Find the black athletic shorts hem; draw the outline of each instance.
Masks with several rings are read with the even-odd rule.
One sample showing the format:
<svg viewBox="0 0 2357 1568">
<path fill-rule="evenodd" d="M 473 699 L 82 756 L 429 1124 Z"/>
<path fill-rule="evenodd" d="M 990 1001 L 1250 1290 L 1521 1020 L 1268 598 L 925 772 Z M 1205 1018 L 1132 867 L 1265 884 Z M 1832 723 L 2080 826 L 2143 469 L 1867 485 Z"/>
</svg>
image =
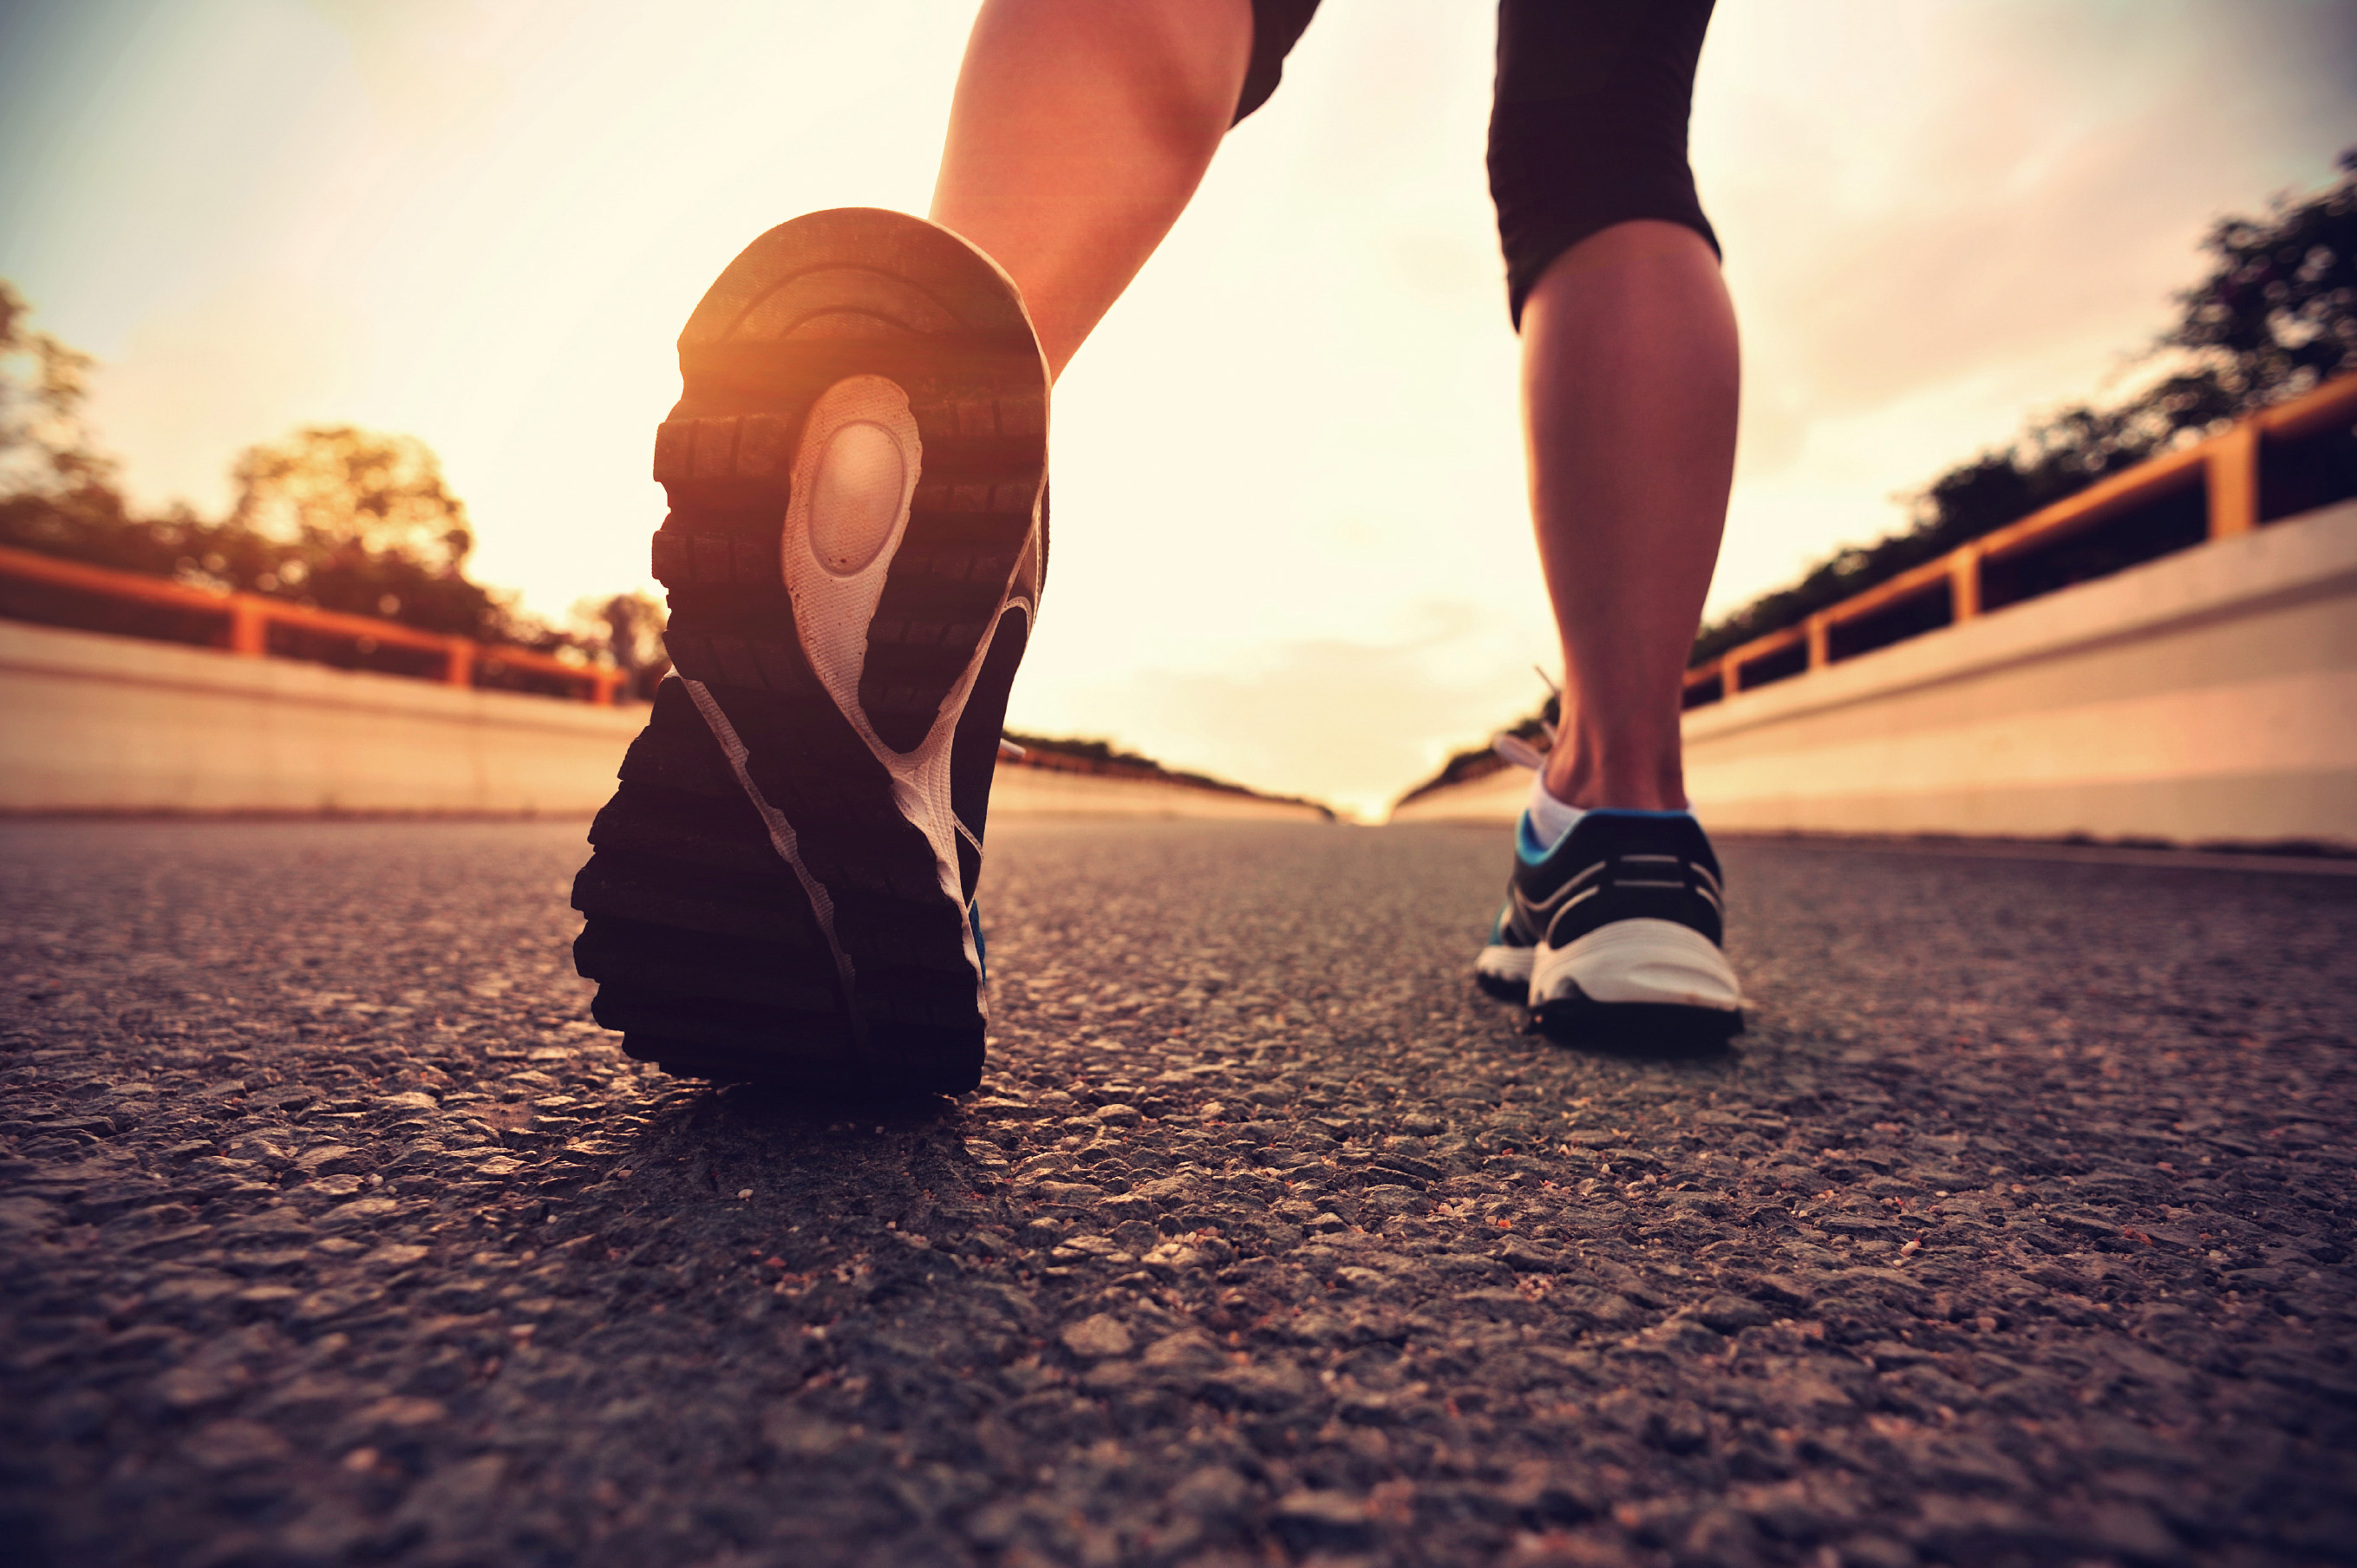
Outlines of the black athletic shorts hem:
<svg viewBox="0 0 2357 1568">
<path fill-rule="evenodd" d="M 1529 293 L 1557 257 L 1581 241 L 1619 223 L 1652 220 L 1686 226 L 1719 252 L 1717 237 L 1701 208 L 1688 161 L 1687 133 L 1694 79 L 1714 0 L 1501 0 L 1497 75 L 1487 160 L 1507 272 L 1509 309 L 1517 328 Z M 1239 122 L 1267 101 L 1280 82 L 1284 61 L 1313 17 L 1318 0 L 1253 0 L 1254 41 L 1235 117 Z"/>
<path fill-rule="evenodd" d="M 1240 122 L 1267 102 L 1280 82 L 1284 61 L 1312 19 L 1320 0 L 1252 0 L 1254 39 L 1250 59 L 1232 125 Z"/>
</svg>

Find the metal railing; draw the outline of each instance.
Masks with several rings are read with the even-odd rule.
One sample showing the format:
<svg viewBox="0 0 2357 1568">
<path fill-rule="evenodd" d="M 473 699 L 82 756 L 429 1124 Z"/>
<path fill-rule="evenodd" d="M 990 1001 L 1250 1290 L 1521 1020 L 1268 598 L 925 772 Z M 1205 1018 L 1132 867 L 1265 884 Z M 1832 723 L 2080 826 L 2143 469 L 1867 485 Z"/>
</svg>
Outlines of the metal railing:
<svg viewBox="0 0 2357 1568">
<path fill-rule="evenodd" d="M 1686 671 L 1684 706 L 1697 707 L 1943 626 L 1964 623 L 1984 614 L 1988 569 L 2028 557 L 2138 510 L 2203 490 L 2207 540 L 2246 534 L 2278 514 L 2262 508 L 2265 446 L 2318 435 L 2357 418 L 2357 376 L 2346 376 L 2240 421 L 2220 435 L 2143 463 L 1777 631 L 1764 635 Z M 1915 600 L 1944 596 L 1945 619 L 1930 605 L 1917 628 L 1848 653 L 1836 647 L 1844 632 L 1872 617 L 1899 614 Z"/>
<path fill-rule="evenodd" d="M 350 660 L 273 650 L 273 630 L 285 632 L 279 641 L 315 640 L 363 660 L 387 650 L 407 652 L 414 669 L 382 671 L 466 688 L 500 686 L 505 681 L 559 684 L 569 698 L 610 706 L 628 677 L 613 667 L 572 662 L 535 650 L 425 631 L 394 621 L 310 607 L 262 595 L 215 590 L 0 546 L 0 585 L 16 584 L 86 596 L 127 609 L 148 608 L 213 622 L 205 638 L 158 637 L 159 641 L 196 642 L 242 656 L 292 658 L 337 665 Z M 69 619 L 39 617 L 46 624 L 73 625 Z"/>
</svg>

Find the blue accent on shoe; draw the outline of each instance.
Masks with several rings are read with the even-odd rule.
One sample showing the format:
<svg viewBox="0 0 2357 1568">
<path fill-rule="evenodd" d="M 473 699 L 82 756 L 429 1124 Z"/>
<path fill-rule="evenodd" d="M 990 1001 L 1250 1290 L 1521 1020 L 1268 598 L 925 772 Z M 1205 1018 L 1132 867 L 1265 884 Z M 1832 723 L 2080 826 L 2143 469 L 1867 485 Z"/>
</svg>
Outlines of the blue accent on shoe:
<svg viewBox="0 0 2357 1568">
<path fill-rule="evenodd" d="M 974 936 L 979 969 L 979 979 L 986 985 L 987 979 L 986 946 L 978 910 L 978 898 L 969 902 L 965 912 Z"/>
<path fill-rule="evenodd" d="M 1530 814 L 1527 810 L 1519 816 L 1515 838 L 1517 855 L 1523 864 L 1535 865 L 1543 863 L 1553 849 L 1553 844 L 1541 844 L 1537 840 Z"/>
<path fill-rule="evenodd" d="M 1527 809 L 1518 819 L 1516 836 L 1516 851 L 1523 863 L 1534 865 L 1543 864 L 1568 835 L 1568 832 L 1551 843 L 1541 844 L 1536 837 Z M 1659 820 L 1693 817 L 1692 810 L 1658 810 L 1622 808 L 1592 808 L 1583 812 L 1583 820 L 1592 817 L 1618 817 Z"/>
</svg>

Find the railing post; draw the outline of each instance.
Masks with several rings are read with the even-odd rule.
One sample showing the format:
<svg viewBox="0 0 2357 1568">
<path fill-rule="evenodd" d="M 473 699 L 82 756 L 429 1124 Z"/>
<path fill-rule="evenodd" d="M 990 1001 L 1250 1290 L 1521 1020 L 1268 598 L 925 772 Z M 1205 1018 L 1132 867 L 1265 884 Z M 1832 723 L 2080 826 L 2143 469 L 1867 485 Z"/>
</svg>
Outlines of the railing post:
<svg viewBox="0 0 2357 1568">
<path fill-rule="evenodd" d="M 591 701 L 594 705 L 611 706 L 616 704 L 618 689 L 623 678 L 620 671 L 612 669 L 599 669 L 595 671 Z"/>
<path fill-rule="evenodd" d="M 231 620 L 229 648 L 231 652 L 248 657 L 261 657 L 266 655 L 268 618 L 265 608 L 257 598 L 241 594 L 232 596 L 230 605 Z"/>
<path fill-rule="evenodd" d="M 1981 574 L 1982 552 L 1976 543 L 1962 546 L 1951 554 L 1949 564 L 1952 607 L 1952 624 L 1960 624 L 1981 614 Z"/>
<path fill-rule="evenodd" d="M 1809 616 L 1804 623 L 1807 649 L 1807 667 L 1812 671 L 1823 669 L 1830 663 L 1830 618 L 1824 611 Z"/>
<path fill-rule="evenodd" d="M 2205 462 L 2210 539 L 2216 540 L 2255 532 L 2259 523 L 2259 424 L 2255 420 L 2245 420 L 2214 439 Z"/>
<path fill-rule="evenodd" d="M 463 687 L 471 687 L 476 656 L 476 646 L 471 640 L 461 638 L 452 638 L 447 646 L 445 676 L 447 684 Z"/>
<path fill-rule="evenodd" d="M 1738 689 L 1739 668 L 1733 655 L 1729 654 L 1722 657 L 1720 660 L 1722 700 L 1734 695 Z"/>
</svg>

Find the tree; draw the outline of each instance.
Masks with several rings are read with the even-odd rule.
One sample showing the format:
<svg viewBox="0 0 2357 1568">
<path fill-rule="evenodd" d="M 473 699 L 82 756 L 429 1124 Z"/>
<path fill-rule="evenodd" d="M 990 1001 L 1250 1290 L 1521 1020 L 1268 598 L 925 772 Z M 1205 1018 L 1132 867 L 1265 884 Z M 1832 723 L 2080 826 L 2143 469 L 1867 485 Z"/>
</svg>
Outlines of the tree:
<svg viewBox="0 0 2357 1568">
<path fill-rule="evenodd" d="M 135 515 L 116 486 L 116 464 L 96 449 L 83 415 L 91 359 L 29 326 L 29 310 L 14 288 L 0 280 L 0 544 L 217 588 L 250 591 L 311 606 L 398 620 L 424 629 L 551 650 L 596 645 L 554 630 L 465 575 L 474 539 L 462 502 L 450 492 L 434 454 L 419 440 L 339 425 L 309 427 L 247 449 L 232 467 L 239 496 L 230 515 L 215 522 L 178 505 L 154 515 Z"/>
<path fill-rule="evenodd" d="M 2161 343 L 2193 355 L 2198 366 L 2187 376 L 2158 390 L 2185 399 L 2181 422 L 2215 421 L 2304 391 L 2357 364 L 2357 147 L 2339 158 L 2341 177 L 2330 188 L 2298 202 L 2278 197 L 2266 220 L 2230 217 L 2216 223 L 2204 243 L 2218 263 L 2208 277 L 2178 295 L 2182 317 Z"/>
<path fill-rule="evenodd" d="M 671 667 L 663 640 L 668 618 L 662 602 L 642 589 L 597 600 L 584 600 L 575 607 L 574 619 L 585 629 L 575 636 L 577 645 L 605 653 L 626 676 L 629 694 L 651 701 L 655 688 Z"/>
<path fill-rule="evenodd" d="M 91 358 L 31 328 L 27 305 L 10 285 L 0 279 L 0 543 L 94 560 L 113 545 L 132 545 L 124 564 L 137 570 L 159 570 L 158 551 L 142 542 L 116 539 L 129 522 L 112 461 L 95 451 L 82 413 Z"/>
<path fill-rule="evenodd" d="M 558 629 L 522 609 L 514 595 L 485 587 L 466 575 L 475 538 L 463 503 L 450 489 L 434 453 L 419 439 L 343 425 L 313 425 L 246 448 L 231 468 L 238 498 L 227 517 L 209 521 L 180 504 L 156 515 L 135 515 L 115 484 L 115 464 L 96 449 L 82 414 L 90 358 L 30 328 L 26 302 L 0 279 L 0 544 L 221 589 L 244 591 L 495 643 L 610 658 L 647 696 L 670 666 L 662 651 L 663 609 L 651 596 L 639 590 L 576 606 L 574 629 Z M 62 602 L 21 603 L 12 613 L 103 629 L 157 635 L 146 620 L 135 626 Z"/>
<path fill-rule="evenodd" d="M 464 567 L 474 542 L 462 502 L 450 493 L 434 453 L 414 437 L 383 435 L 344 424 L 302 428 L 285 439 L 247 447 L 231 470 L 239 490 L 232 512 L 221 525 L 203 531 L 210 549 L 189 562 L 195 572 L 221 585 L 294 598 L 326 608 L 397 619 L 424 629 L 482 639 L 544 643 L 555 635 L 521 617 L 511 603 L 466 577 Z"/>
<path fill-rule="evenodd" d="M 92 451 L 81 413 L 91 358 L 28 327 L 29 308 L 12 285 L 0 279 L 0 488 L 11 494 L 32 492 L 56 497 L 88 482 L 112 479 L 112 465 Z"/>
</svg>

